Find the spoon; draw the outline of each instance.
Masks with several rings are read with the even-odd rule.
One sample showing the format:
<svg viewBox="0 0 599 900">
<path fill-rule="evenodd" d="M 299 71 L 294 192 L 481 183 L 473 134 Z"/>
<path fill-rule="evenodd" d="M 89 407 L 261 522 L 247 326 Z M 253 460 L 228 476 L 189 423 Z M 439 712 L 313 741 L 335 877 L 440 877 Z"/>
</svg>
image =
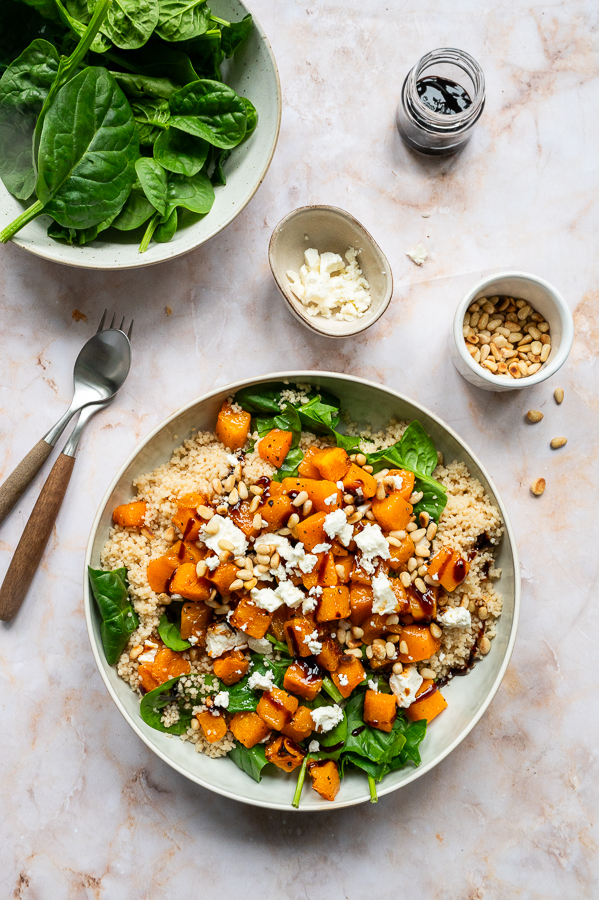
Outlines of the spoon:
<svg viewBox="0 0 599 900">
<path fill-rule="evenodd" d="M 62 417 L 32 449 L 0 487 L 0 525 L 28 487 L 42 467 L 68 423 L 74 415 L 89 404 L 102 402 L 114 397 L 128 375 L 131 360 L 130 345 L 132 322 L 127 335 L 123 331 L 124 317 L 118 330 L 114 328 L 114 315 L 109 329 L 104 329 L 106 310 L 95 335 L 88 340 L 79 353 L 74 368 L 74 390 L 72 402 Z"/>
</svg>

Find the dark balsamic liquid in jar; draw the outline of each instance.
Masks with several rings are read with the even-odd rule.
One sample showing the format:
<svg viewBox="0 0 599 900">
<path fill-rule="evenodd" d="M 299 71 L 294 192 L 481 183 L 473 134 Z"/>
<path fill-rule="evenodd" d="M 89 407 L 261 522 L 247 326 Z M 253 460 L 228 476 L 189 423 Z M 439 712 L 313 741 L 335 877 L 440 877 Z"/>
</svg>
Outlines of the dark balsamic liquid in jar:
<svg viewBox="0 0 599 900">
<path fill-rule="evenodd" d="M 419 98 L 425 106 L 434 112 L 446 115 L 454 115 L 462 112 L 472 105 L 472 99 L 462 86 L 451 80 L 432 75 L 418 80 L 416 85 Z"/>
</svg>

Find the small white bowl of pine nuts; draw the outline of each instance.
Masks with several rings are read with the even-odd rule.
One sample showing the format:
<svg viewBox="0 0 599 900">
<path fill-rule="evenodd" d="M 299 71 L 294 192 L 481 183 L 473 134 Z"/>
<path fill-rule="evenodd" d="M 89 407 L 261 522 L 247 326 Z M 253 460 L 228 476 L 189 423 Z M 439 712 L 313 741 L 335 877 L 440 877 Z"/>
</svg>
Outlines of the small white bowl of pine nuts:
<svg viewBox="0 0 599 900">
<path fill-rule="evenodd" d="M 515 272 L 504 272 L 481 280 L 462 299 L 456 311 L 453 330 L 454 364 L 462 376 L 476 387 L 496 392 L 520 389 L 540 383 L 555 374 L 567 359 L 572 345 L 574 330 L 572 315 L 561 294 L 546 281 L 533 275 Z"/>
</svg>

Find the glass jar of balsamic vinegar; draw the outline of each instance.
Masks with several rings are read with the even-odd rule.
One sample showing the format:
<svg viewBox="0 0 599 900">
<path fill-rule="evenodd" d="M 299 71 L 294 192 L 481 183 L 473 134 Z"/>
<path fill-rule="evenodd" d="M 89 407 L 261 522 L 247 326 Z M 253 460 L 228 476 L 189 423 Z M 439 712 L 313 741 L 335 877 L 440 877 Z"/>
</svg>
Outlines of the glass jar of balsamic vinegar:
<svg viewBox="0 0 599 900">
<path fill-rule="evenodd" d="M 406 77 L 397 111 L 397 127 L 402 137 L 410 147 L 425 154 L 444 155 L 456 152 L 468 141 L 474 126 L 483 111 L 485 100 L 485 84 L 483 72 L 477 62 L 466 52 L 452 48 L 441 48 L 430 52 L 421 58 Z"/>
</svg>

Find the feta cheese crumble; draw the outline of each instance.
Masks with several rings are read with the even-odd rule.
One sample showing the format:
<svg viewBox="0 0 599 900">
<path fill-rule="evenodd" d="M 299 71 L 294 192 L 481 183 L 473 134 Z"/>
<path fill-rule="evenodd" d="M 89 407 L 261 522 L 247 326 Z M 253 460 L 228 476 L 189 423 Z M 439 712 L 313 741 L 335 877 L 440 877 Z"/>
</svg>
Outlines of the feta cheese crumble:
<svg viewBox="0 0 599 900">
<path fill-rule="evenodd" d="M 446 607 L 437 617 L 437 621 L 446 627 L 453 628 L 467 629 L 471 627 L 471 615 L 468 609 L 461 607 L 454 608 L 452 607 Z"/>
<path fill-rule="evenodd" d="M 342 509 L 338 509 L 326 515 L 323 525 L 325 533 L 332 539 L 338 537 L 341 543 L 346 546 L 350 543 L 353 533 L 353 526 L 348 523 L 346 515 Z"/>
<path fill-rule="evenodd" d="M 212 625 L 208 628 L 206 638 L 206 652 L 212 658 L 216 658 L 222 655 L 222 654 L 239 646 L 246 645 L 247 639 L 223 622 Z"/>
<path fill-rule="evenodd" d="M 352 321 L 363 316 L 370 307 L 372 301 L 369 284 L 363 276 L 357 261 L 357 251 L 351 247 L 345 253 L 346 263 L 340 255 L 329 252 L 320 254 L 312 247 L 304 252 L 304 264 L 297 273 L 291 270 L 287 272 L 291 290 L 306 308 L 308 316 L 320 315 L 326 318 L 333 318 L 344 321 Z"/>
<path fill-rule="evenodd" d="M 331 495 L 330 495 L 324 499 L 324 503 L 328 506 L 332 505 L 333 504 L 337 501 L 337 494 L 333 494 Z"/>
<path fill-rule="evenodd" d="M 375 567 L 374 560 L 380 558 L 384 560 L 390 558 L 390 554 L 389 545 L 378 524 L 366 524 L 364 528 L 355 538 L 356 545 L 362 551 L 361 567 L 369 574 L 373 574 Z"/>
<path fill-rule="evenodd" d="M 311 715 L 316 731 L 322 733 L 332 730 L 343 718 L 343 712 L 341 708 L 335 704 L 331 706 L 324 706 L 311 710 Z"/>
<path fill-rule="evenodd" d="M 255 605 L 269 612 L 275 612 L 281 605 L 282 607 L 284 601 L 277 595 L 276 591 L 270 588 L 262 588 L 264 589 L 253 588 L 250 592 L 251 598 Z"/>
<path fill-rule="evenodd" d="M 406 255 L 418 266 L 422 266 L 428 256 L 428 251 L 422 244 L 418 244 L 416 247 L 408 251 L 406 251 Z"/>
<path fill-rule="evenodd" d="M 274 656 L 273 645 L 265 638 L 254 638 L 248 635 L 247 643 L 251 651 L 267 656 Z"/>
<path fill-rule="evenodd" d="M 207 533 L 205 527 L 200 531 L 200 540 L 210 549 L 218 555 L 221 551 L 219 545 L 219 541 L 224 539 L 230 541 L 233 546 L 233 551 L 234 556 L 243 556 L 247 553 L 248 546 L 246 538 L 243 532 L 229 518 L 225 518 L 219 515 L 214 515 L 210 521 L 211 528 L 218 524 L 218 529 L 216 533 Z"/>
<path fill-rule="evenodd" d="M 397 698 L 399 707 L 406 708 L 410 706 L 414 701 L 416 697 L 416 693 L 423 682 L 423 678 L 419 673 L 415 666 L 409 666 L 404 668 L 403 672 L 400 675 L 392 674 L 389 680 L 389 686 Z"/>
<path fill-rule="evenodd" d="M 307 637 L 306 643 L 312 654 L 317 655 L 321 652 L 322 648 L 322 643 L 318 639 L 319 636 L 316 630 Z"/>
<path fill-rule="evenodd" d="M 308 746 L 308 751 L 312 753 L 317 753 L 320 749 L 320 745 L 318 741 L 315 740 L 311 740 Z"/>
<path fill-rule="evenodd" d="M 372 582 L 373 598 L 372 610 L 374 614 L 387 615 L 396 612 L 397 608 L 398 602 L 393 590 L 390 580 L 386 574 L 382 573 L 373 577 Z"/>
<path fill-rule="evenodd" d="M 214 700 L 214 706 L 220 707 L 226 709 L 229 705 L 229 700 L 230 700 L 228 691 L 220 691 L 215 695 Z"/>
<path fill-rule="evenodd" d="M 248 686 L 250 689 L 257 690 L 270 691 L 274 684 L 274 674 L 270 669 L 267 672 L 263 674 L 256 672 L 251 675 L 248 680 Z"/>
</svg>

